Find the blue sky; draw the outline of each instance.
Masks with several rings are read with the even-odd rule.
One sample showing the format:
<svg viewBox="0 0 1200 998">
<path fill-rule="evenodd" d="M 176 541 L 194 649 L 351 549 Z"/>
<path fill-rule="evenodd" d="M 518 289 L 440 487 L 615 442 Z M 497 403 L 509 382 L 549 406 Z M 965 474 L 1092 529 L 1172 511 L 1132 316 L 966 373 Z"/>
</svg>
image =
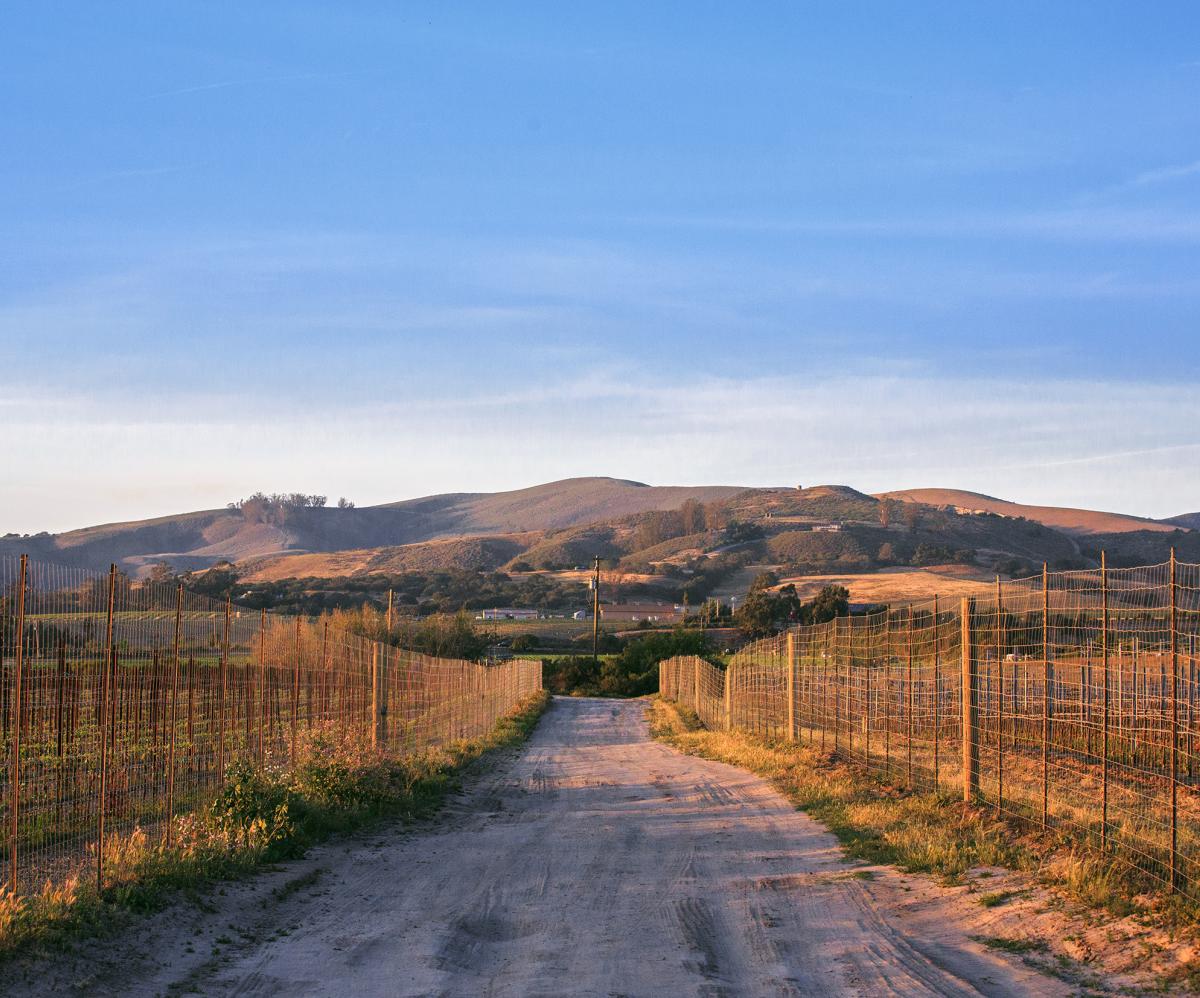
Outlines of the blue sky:
<svg viewBox="0 0 1200 998">
<path fill-rule="evenodd" d="M 437 491 L 503 489 L 576 474 L 608 474 L 658 483 L 849 484 L 868 490 L 934 485 L 969 488 L 1024 501 L 1096 506 L 1158 516 L 1200 509 L 1200 12 L 1193 3 L 485 4 L 177 4 L 10 4 L 0 18 L 0 297 L 1 531 L 52 529 L 216 505 L 259 488 L 326 492 L 370 503 Z"/>
</svg>

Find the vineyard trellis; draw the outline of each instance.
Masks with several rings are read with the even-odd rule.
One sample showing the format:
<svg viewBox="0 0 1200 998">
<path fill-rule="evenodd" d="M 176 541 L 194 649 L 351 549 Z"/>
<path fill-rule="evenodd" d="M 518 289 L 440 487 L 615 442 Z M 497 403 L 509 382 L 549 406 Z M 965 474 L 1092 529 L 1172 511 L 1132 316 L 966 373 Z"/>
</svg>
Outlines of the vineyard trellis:
<svg viewBox="0 0 1200 998">
<path fill-rule="evenodd" d="M 541 689 L 541 661 L 518 659 L 484 664 L 421 655 L 332 627 L 328 619 L 276 615 L 188 592 L 180 585 L 132 581 L 113 567 L 107 574 L 38 563 L 22 558 L 0 558 L 0 740 L 3 746 L 0 799 L 3 810 L 3 881 L 7 890 L 24 893 L 87 871 L 103 883 L 106 851 L 113 839 L 139 828 L 170 843 L 178 817 L 197 810 L 222 784 L 228 764 L 239 757 L 261 767 L 286 765 L 297 757 L 298 740 L 311 731 L 399 755 L 485 734 L 523 698 Z"/>
<path fill-rule="evenodd" d="M 993 594 L 950 602 L 939 599 L 789 630 L 741 649 L 723 669 L 699 658 L 671 658 L 659 666 L 662 695 L 694 709 L 707 727 L 811 744 L 912 789 L 950 793 L 995 808 L 1000 814 L 1097 847 L 1167 888 L 1200 898 L 1200 697 L 1197 686 L 1200 657 L 1200 566 L 1172 559 L 1161 565 L 1056 572 L 996 584 Z"/>
</svg>

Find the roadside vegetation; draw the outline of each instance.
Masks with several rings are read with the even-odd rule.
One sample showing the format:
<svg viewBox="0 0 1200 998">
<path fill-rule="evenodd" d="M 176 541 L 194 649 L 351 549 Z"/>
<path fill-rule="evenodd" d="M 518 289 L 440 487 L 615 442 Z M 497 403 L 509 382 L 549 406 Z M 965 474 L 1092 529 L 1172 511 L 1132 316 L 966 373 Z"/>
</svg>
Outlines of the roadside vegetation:
<svg viewBox="0 0 1200 998">
<path fill-rule="evenodd" d="M 247 876 L 264 865 L 302 856 L 307 848 L 335 834 L 348 832 L 383 819 L 413 821 L 432 815 L 458 783 L 464 769 L 489 752 L 518 744 L 528 737 L 549 701 L 544 691 L 524 701 L 484 738 L 460 741 L 404 757 L 381 756 L 368 746 L 345 744 L 320 728 L 307 735 L 293 767 L 262 769 L 238 759 L 228 768 L 224 785 L 203 811 L 175 819 L 171 845 L 160 828 L 107 839 L 105 885 L 98 890 L 92 869 L 83 870 L 58 886 L 49 885 L 39 894 L 22 898 L 0 894 L 0 959 L 35 948 L 53 952 L 82 937 L 103 934 L 136 915 L 154 912 L 181 896 L 198 897 L 197 892 L 210 883 Z"/>
<path fill-rule="evenodd" d="M 716 732 L 705 729 L 693 711 L 656 698 L 650 714 L 652 736 L 690 754 L 735 765 L 761 775 L 798 808 L 821 822 L 838 838 L 848 857 L 872 863 L 892 865 L 906 872 L 931 874 L 947 885 L 963 884 L 972 869 L 998 867 L 1028 873 L 1044 885 L 1058 888 L 1088 906 L 1103 909 L 1116 917 L 1135 916 L 1195 935 L 1200 924 L 1200 908 L 1178 896 L 1165 896 L 1111 859 L 1086 848 L 1071 849 L 1052 836 L 1034 834 L 996 818 L 989 810 L 968 806 L 951 794 L 909 791 L 886 784 L 873 775 L 808 746 L 761 740 L 739 732 Z M 997 906 L 1012 898 L 992 894 L 980 901 L 986 906 Z"/>
</svg>

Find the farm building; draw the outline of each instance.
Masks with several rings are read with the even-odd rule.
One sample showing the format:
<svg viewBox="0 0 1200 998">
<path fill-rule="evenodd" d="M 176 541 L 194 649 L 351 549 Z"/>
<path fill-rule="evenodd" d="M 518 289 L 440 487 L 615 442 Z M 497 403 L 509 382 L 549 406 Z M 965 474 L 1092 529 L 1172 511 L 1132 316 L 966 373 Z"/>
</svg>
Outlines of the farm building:
<svg viewBox="0 0 1200 998">
<path fill-rule="evenodd" d="M 540 612 L 535 609 L 513 608 L 493 608 L 483 610 L 476 619 L 489 620 L 535 620 L 540 618 Z"/>
</svg>

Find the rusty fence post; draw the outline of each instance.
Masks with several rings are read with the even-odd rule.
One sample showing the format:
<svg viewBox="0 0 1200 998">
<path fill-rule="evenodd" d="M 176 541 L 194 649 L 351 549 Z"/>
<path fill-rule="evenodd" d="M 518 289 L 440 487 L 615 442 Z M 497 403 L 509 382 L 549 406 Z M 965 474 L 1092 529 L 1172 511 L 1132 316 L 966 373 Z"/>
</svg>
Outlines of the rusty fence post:
<svg viewBox="0 0 1200 998">
<path fill-rule="evenodd" d="M 1044 561 L 1042 577 L 1042 594 L 1043 598 L 1042 619 L 1043 685 L 1042 722 L 1042 809 L 1041 822 L 1043 830 L 1048 827 L 1049 776 L 1048 764 L 1049 760 L 1051 687 L 1053 682 L 1053 673 L 1049 655 L 1049 589 L 1048 566 Z"/>
<path fill-rule="evenodd" d="M 1178 684 L 1178 608 L 1176 552 L 1172 547 L 1170 561 L 1170 612 L 1169 616 L 1171 675 L 1170 706 L 1171 714 L 1171 737 L 1170 770 L 1171 775 L 1170 888 L 1173 893 L 1177 889 L 1178 877 L 1178 766 L 1179 718 L 1177 694 Z"/>
<path fill-rule="evenodd" d="M 1004 808 L 1004 707 L 1005 689 L 1004 682 L 1005 674 L 1004 670 L 1003 629 L 1002 619 L 1003 613 L 1003 601 L 1000 575 L 996 574 L 996 610 L 994 636 L 994 644 L 997 673 L 996 726 L 997 750 L 997 814 L 1002 813 Z"/>
<path fill-rule="evenodd" d="M 372 747 L 379 751 L 384 750 L 386 739 L 386 716 L 387 712 L 385 697 L 385 666 L 380 655 L 381 645 L 377 642 L 372 642 L 371 667 L 372 689 Z"/>
<path fill-rule="evenodd" d="M 177 586 L 172 658 L 172 671 L 168 712 L 169 742 L 167 768 L 166 825 L 165 833 L 166 845 L 171 846 L 173 839 L 174 796 L 177 726 L 177 704 L 181 635 L 183 584 Z"/>
<path fill-rule="evenodd" d="M 913 774 L 914 701 L 913 674 L 913 650 L 914 608 L 910 605 L 908 609 L 906 658 L 907 656 L 906 687 L 906 714 L 907 722 L 906 729 L 907 733 L 906 740 L 907 746 L 906 759 L 908 788 L 912 789 L 914 785 Z"/>
<path fill-rule="evenodd" d="M 301 666 L 301 620 L 298 615 L 295 621 L 294 650 L 294 667 L 291 712 L 290 752 L 290 760 L 294 766 L 297 755 L 297 737 L 299 710 Z"/>
<path fill-rule="evenodd" d="M 890 778 L 891 746 L 891 643 L 891 608 L 885 610 L 884 629 L 884 686 L 882 696 L 882 708 L 880 712 L 884 728 L 884 766 L 885 776 Z"/>
<path fill-rule="evenodd" d="M 109 701 L 112 679 L 114 610 L 116 566 L 111 563 L 109 575 L 105 650 L 103 659 L 98 731 L 101 743 L 99 799 L 98 803 L 96 860 L 97 890 L 103 890 L 103 873 L 107 792 L 107 776 L 109 749 L 107 730 L 111 711 Z"/>
<path fill-rule="evenodd" d="M 266 608 L 261 608 L 260 613 L 259 654 L 259 703 L 257 731 L 257 754 L 260 765 L 265 762 L 264 741 L 264 728 L 266 723 L 267 703 L 266 658 Z"/>
<path fill-rule="evenodd" d="M 227 679 L 229 660 L 229 646 L 231 607 L 231 599 L 228 595 L 225 605 L 219 681 L 220 685 L 219 694 L 217 760 L 218 782 L 224 784 L 224 755 L 226 732 Z"/>
<path fill-rule="evenodd" d="M 724 684 L 725 726 L 725 730 L 728 732 L 733 730 L 732 698 L 732 689 L 734 665 L 730 662 L 723 674 Z"/>
<path fill-rule="evenodd" d="M 1106 552 L 1101 552 L 1102 632 L 1101 636 L 1103 680 L 1102 715 L 1102 805 L 1101 846 L 1106 849 L 1108 842 L 1109 739 L 1110 717 L 1110 674 L 1109 651 L 1109 602 L 1107 565 Z"/>
<path fill-rule="evenodd" d="M 932 633 L 934 654 L 933 671 L 932 721 L 933 729 L 933 784 L 935 792 L 940 789 L 940 734 L 941 714 L 940 710 L 941 690 L 940 668 L 941 664 L 940 629 L 940 609 L 938 596 L 935 592 L 933 599 Z"/>
<path fill-rule="evenodd" d="M 787 741 L 792 742 L 796 741 L 795 707 L 796 650 L 795 641 L 795 633 L 789 630 L 786 637 L 787 675 L 786 679 L 787 701 Z"/>
<path fill-rule="evenodd" d="M 964 802 L 972 803 L 979 793 L 980 783 L 978 748 L 978 689 L 973 663 L 973 620 L 975 612 L 975 600 L 971 597 L 964 597 L 961 602 L 961 695 L 962 699 L 961 712 L 962 732 L 961 736 Z"/>
<path fill-rule="evenodd" d="M 20 558 L 17 618 L 15 639 L 14 710 L 16 721 L 14 729 L 11 772 L 10 839 L 10 864 L 9 889 L 15 896 L 18 892 L 19 832 L 21 793 L 21 771 L 22 729 L 24 724 L 23 693 L 25 608 L 28 567 L 28 555 L 22 554 Z"/>
</svg>

